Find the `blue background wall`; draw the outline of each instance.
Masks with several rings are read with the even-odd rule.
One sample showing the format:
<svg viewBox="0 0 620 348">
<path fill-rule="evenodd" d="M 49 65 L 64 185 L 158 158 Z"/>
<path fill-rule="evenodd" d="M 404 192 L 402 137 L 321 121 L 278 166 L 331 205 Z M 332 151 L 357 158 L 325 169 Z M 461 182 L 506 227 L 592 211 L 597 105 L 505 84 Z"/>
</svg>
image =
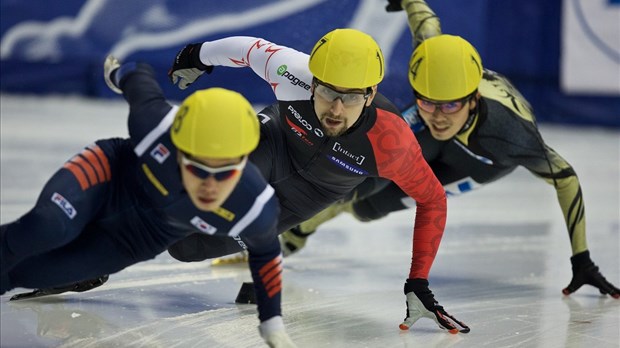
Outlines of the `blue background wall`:
<svg viewBox="0 0 620 348">
<path fill-rule="evenodd" d="M 185 43 L 211 40 L 232 35 L 257 36 L 307 52 L 321 35 L 334 28 L 350 26 L 364 6 L 373 3 L 377 13 L 383 13 L 386 2 L 378 0 L 361 1 L 349 0 L 327 1 L 295 1 L 257 0 L 218 1 L 114 0 L 65 0 L 52 3 L 42 0 L 0 0 L 2 41 L 0 76 L 2 93 L 67 93 L 109 98 L 115 97 L 105 86 L 101 77 L 103 60 L 108 51 L 125 52 L 124 60 L 142 60 L 151 63 L 156 69 L 166 93 L 171 99 L 180 100 L 188 95 L 188 91 L 179 91 L 167 82 L 166 73 L 175 54 Z M 444 32 L 463 36 L 477 47 L 486 67 L 508 76 L 531 103 L 540 122 L 547 122 L 620 127 L 620 97 L 609 95 L 567 95 L 559 88 L 562 0 L 460 0 L 446 1 L 428 0 L 441 19 Z M 404 25 L 395 35 L 393 50 L 389 51 L 388 74 L 380 89 L 401 108 L 412 100 L 406 76 L 406 66 L 411 50 L 411 37 Z M 270 87 L 248 69 L 233 69 L 219 68 L 195 84 L 200 88 L 217 85 L 238 90 L 254 103 L 269 103 L 274 101 Z M 388 19 L 403 17 L 404 12 L 389 14 Z M 620 4 L 614 0 L 607 3 L 617 9 Z M 287 7 L 299 7 L 284 15 Z M 367 30 L 374 37 L 379 33 Z"/>
</svg>

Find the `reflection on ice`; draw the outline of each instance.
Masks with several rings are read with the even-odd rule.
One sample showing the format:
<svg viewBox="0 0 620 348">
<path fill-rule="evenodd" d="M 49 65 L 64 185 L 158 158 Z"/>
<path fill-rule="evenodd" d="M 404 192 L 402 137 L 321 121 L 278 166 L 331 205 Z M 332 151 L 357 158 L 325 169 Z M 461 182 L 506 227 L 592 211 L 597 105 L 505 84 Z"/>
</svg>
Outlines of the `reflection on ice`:
<svg viewBox="0 0 620 348">
<path fill-rule="evenodd" d="M 434 322 L 423 318 L 407 333 L 397 329 L 405 314 L 405 299 L 402 289 L 409 267 L 412 211 L 399 212 L 379 221 L 364 224 L 344 215 L 326 224 L 299 254 L 285 260 L 283 310 L 289 333 L 300 347 L 608 347 L 617 347 L 620 340 L 620 301 L 598 295 L 597 289 L 585 287 L 569 297 L 560 294 L 571 278 L 569 242 L 553 189 L 542 184 L 528 172 L 517 170 L 508 178 L 466 195 L 449 199 L 448 227 L 430 277 L 431 287 L 441 305 L 472 328 L 468 335 L 451 335 L 439 330 Z M 1 347 L 100 347 L 104 346 L 183 347 L 263 347 L 256 329 L 255 306 L 234 304 L 241 283 L 250 279 L 246 266 L 211 267 L 206 263 L 182 264 L 163 254 L 154 260 L 136 265 L 110 277 L 104 286 L 82 294 L 70 293 L 31 301 L 7 302 L 14 291 L 1 296 Z M 47 177 L 76 151 L 96 138 L 125 135 L 126 104 L 122 102 L 85 101 L 77 98 L 24 98 L 3 95 L 1 101 L 0 206 L 1 222 L 8 222 L 30 209 Z M 540 129 L 549 144 L 568 159 L 579 174 L 585 200 L 589 246 L 593 259 L 612 283 L 620 283 L 620 163 L 620 132 L 607 130 L 544 126 Z"/>
</svg>

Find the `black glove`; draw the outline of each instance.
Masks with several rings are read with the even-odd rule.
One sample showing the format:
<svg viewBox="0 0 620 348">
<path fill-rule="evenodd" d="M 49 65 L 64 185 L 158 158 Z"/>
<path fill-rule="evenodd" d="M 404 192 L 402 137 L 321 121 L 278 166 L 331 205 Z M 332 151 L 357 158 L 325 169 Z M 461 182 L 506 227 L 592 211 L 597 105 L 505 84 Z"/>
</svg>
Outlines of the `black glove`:
<svg viewBox="0 0 620 348">
<path fill-rule="evenodd" d="M 388 5 L 386 5 L 385 10 L 388 12 L 393 12 L 402 11 L 403 9 L 401 5 L 401 0 L 388 0 Z"/>
<path fill-rule="evenodd" d="M 470 332 L 470 328 L 466 325 L 456 319 L 445 311 L 443 307 L 436 301 L 432 292 L 429 288 L 427 279 L 408 279 L 405 284 L 404 291 L 407 298 L 406 302 L 407 306 L 406 318 L 399 326 L 401 330 L 408 330 L 420 317 L 425 317 L 433 320 L 438 324 L 441 329 L 447 330 L 453 334 Z M 460 330 L 457 326 L 461 327 Z"/>
<path fill-rule="evenodd" d="M 199 78 L 204 72 L 211 73 L 213 69 L 213 66 L 208 66 L 202 63 L 200 59 L 200 51 L 202 43 L 187 44 L 182 50 L 178 52 L 172 66 L 168 72 L 168 76 L 172 84 L 178 84 L 178 87 L 183 90 Z"/>
<path fill-rule="evenodd" d="M 612 284 L 608 282 L 605 278 L 599 271 L 598 266 L 595 265 L 590 258 L 589 252 L 587 250 L 571 257 L 573 277 L 569 285 L 561 291 L 566 295 L 569 295 L 579 289 L 582 285 L 587 284 L 598 288 L 601 294 L 608 294 L 616 299 L 620 299 L 620 290 Z"/>
</svg>

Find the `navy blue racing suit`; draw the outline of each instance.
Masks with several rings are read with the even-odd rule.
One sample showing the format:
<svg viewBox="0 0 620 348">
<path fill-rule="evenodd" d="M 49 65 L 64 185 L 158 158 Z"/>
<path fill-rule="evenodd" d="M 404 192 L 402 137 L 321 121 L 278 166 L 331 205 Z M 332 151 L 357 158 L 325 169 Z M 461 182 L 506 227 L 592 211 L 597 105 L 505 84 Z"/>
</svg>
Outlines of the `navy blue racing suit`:
<svg viewBox="0 0 620 348">
<path fill-rule="evenodd" d="M 263 178 L 259 171 L 252 163 L 248 163 L 242 173 L 238 184 L 229 197 L 216 212 L 204 212 L 195 207 L 183 187 L 177 157 L 177 150 L 171 140 L 169 129 L 178 108 L 167 103 L 149 65 L 128 63 L 122 66 L 125 71 L 119 84 L 130 107 L 128 124 L 130 137 L 99 140 L 71 158 L 46 183 L 34 208 L 17 220 L 1 226 L 1 294 L 16 287 L 41 288 L 62 285 L 117 272 L 133 264 L 154 258 L 174 242 L 193 233 L 197 233 L 217 237 L 221 240 L 231 240 L 248 249 L 261 322 L 281 313 L 281 257 L 276 228 L 279 211 L 278 201 L 273 189 Z M 214 250 L 222 255 L 230 253 L 224 248 L 219 250 L 216 238 Z"/>
</svg>

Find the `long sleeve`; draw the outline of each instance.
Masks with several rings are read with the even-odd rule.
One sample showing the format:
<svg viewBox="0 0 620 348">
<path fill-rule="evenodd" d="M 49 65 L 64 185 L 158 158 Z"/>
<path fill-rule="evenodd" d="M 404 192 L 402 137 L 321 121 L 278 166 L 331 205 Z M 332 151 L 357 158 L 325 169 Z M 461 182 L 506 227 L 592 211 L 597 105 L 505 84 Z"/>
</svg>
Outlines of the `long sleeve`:
<svg viewBox="0 0 620 348">
<path fill-rule="evenodd" d="M 281 316 L 282 261 L 281 249 L 277 231 L 277 217 L 280 211 L 278 202 L 273 189 L 268 185 L 264 192 L 265 203 L 261 210 L 261 214 L 240 234 L 241 239 L 246 246 L 249 253 L 249 266 L 252 276 L 257 299 L 257 305 L 261 323 L 275 316 Z"/>
<path fill-rule="evenodd" d="M 491 149 L 504 165 L 518 165 L 524 167 L 537 176 L 554 186 L 567 228 L 570 240 L 573 255 L 587 250 L 585 220 L 585 210 L 583 196 L 577 175 L 570 164 L 545 143 L 537 127 L 534 114 L 529 104 L 514 86 L 503 75 L 487 70 L 479 89 L 487 101 L 488 113 L 492 115 L 492 119 L 487 120 L 489 131 L 484 129 L 483 133 L 493 135 L 485 137 L 485 148 Z"/>
<path fill-rule="evenodd" d="M 308 66 L 308 55 L 290 48 L 278 45 L 261 38 L 241 36 L 236 36 L 203 43 L 200 53 L 200 57 L 203 64 L 212 66 L 241 67 L 249 67 L 261 78 L 269 84 L 278 100 L 299 100 L 310 99 L 310 86 L 312 79 Z M 288 88 L 277 88 L 281 84 L 286 84 Z M 291 84 L 296 88 L 290 88 Z"/>
<path fill-rule="evenodd" d="M 409 26 L 412 35 L 413 47 L 415 47 L 424 40 L 431 37 L 440 35 L 442 34 L 440 21 L 434 12 L 424 0 L 402 0 L 401 4 L 403 8 L 407 13 Z"/>
<path fill-rule="evenodd" d="M 409 278 L 420 278 L 427 279 L 441 241 L 445 227 L 447 215 L 447 200 L 442 186 L 423 157 L 418 143 L 413 134 L 402 119 L 395 117 L 385 119 L 385 123 L 371 131 L 369 136 L 377 146 L 375 155 L 380 176 L 390 179 L 395 183 L 408 195 L 417 202 L 417 206 L 413 234 L 413 251 Z"/>
<path fill-rule="evenodd" d="M 538 157 L 525 157 L 520 159 L 520 163 L 535 175 L 554 186 L 560 207 L 562 211 L 571 243 L 572 252 L 573 256 L 588 249 L 586 240 L 585 215 L 585 208 L 583 196 L 580 184 L 577 175 L 570 164 L 553 150 L 540 140 L 544 152 L 544 156 Z"/>
<path fill-rule="evenodd" d="M 257 253 L 250 250 L 249 257 L 249 265 L 253 280 L 256 293 L 259 316 L 260 321 L 262 322 L 276 316 L 281 316 L 281 300 L 282 278 L 282 256 L 280 252 L 280 246 L 277 238 L 273 240 L 272 247 L 263 253 Z"/>
</svg>

